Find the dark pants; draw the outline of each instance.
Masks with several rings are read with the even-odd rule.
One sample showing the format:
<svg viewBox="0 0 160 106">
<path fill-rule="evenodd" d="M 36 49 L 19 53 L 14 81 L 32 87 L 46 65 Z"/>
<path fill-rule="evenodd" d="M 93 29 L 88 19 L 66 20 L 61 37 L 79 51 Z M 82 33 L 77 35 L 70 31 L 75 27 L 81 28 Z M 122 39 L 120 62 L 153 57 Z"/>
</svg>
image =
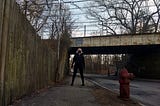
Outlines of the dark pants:
<svg viewBox="0 0 160 106">
<path fill-rule="evenodd" d="M 82 83 L 83 84 L 84 84 L 84 80 L 83 71 L 83 67 L 79 66 L 74 66 L 74 70 L 72 78 L 72 83 L 71 83 L 73 86 L 74 82 L 77 72 L 78 68 L 79 69 L 81 77 Z"/>
</svg>

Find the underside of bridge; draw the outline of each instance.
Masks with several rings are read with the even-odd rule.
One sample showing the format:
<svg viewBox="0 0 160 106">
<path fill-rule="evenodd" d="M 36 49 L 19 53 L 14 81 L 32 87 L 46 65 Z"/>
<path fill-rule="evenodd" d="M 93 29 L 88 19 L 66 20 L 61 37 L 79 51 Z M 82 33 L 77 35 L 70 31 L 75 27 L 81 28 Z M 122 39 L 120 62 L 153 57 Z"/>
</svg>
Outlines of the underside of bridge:
<svg viewBox="0 0 160 106">
<path fill-rule="evenodd" d="M 130 46 L 116 46 L 92 47 L 80 47 L 83 49 L 84 55 L 90 55 L 95 54 L 93 55 L 100 54 L 129 54 L 129 60 L 127 62 L 127 66 L 129 71 L 134 73 L 137 77 L 146 78 L 155 78 L 160 79 L 160 70 L 159 72 L 160 66 L 159 67 L 160 61 L 160 45 L 134 45 Z M 78 47 L 71 47 L 69 51 L 69 54 L 75 54 Z"/>
<path fill-rule="evenodd" d="M 93 47 L 81 47 L 83 50 L 84 54 L 130 54 L 145 53 L 151 53 L 160 51 L 160 45 L 137 45 L 139 46 L 135 45 L 130 45 L 132 46 L 109 46 Z M 78 47 L 71 47 L 69 50 L 69 54 L 75 54 L 76 51 Z"/>
</svg>

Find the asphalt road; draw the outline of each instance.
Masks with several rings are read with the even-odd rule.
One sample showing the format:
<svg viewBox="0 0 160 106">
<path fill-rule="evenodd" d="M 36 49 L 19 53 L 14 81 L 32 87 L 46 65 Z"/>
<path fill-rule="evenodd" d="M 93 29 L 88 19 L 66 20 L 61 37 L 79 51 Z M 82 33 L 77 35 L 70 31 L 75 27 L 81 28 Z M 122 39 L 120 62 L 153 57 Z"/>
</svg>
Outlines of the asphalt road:
<svg viewBox="0 0 160 106">
<path fill-rule="evenodd" d="M 133 80 L 132 82 L 131 80 L 130 87 L 130 97 L 135 99 L 139 101 L 142 105 L 147 106 L 160 106 L 160 82 L 143 81 Z M 102 86 L 107 88 L 117 93 L 119 93 L 119 84 L 118 80 L 113 80 L 106 78 L 104 77 L 106 76 L 101 77 L 89 75 L 89 76 L 86 77 L 96 82 Z"/>
</svg>

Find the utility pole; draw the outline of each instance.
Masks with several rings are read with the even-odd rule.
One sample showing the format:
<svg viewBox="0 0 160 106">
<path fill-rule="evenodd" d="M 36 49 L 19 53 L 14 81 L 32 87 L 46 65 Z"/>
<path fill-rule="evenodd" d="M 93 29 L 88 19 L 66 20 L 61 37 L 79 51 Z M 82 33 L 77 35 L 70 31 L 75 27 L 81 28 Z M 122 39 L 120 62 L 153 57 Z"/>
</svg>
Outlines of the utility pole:
<svg viewBox="0 0 160 106">
<path fill-rule="evenodd" d="M 59 70 L 59 66 L 60 56 L 60 40 L 62 32 L 61 28 L 62 30 L 61 23 L 61 14 L 62 16 L 61 10 L 62 6 L 61 8 L 61 0 L 58 0 L 59 6 L 59 14 L 58 12 L 59 21 L 58 34 L 57 41 L 58 39 L 58 43 L 57 47 L 58 45 L 57 50 L 57 69 L 55 75 L 55 80 L 56 82 L 58 77 L 59 79 L 59 72 L 58 74 Z"/>
<path fill-rule="evenodd" d="M 27 14 L 28 4 L 29 1 L 25 1 L 25 11 L 24 9 L 25 12 L 24 13 L 27 18 Z"/>
<path fill-rule="evenodd" d="M 61 0 L 59 0 L 59 15 L 58 13 L 59 17 L 59 22 L 58 35 L 58 56 L 57 54 L 58 58 L 57 56 L 59 62 L 60 47 L 60 42 L 61 30 Z"/>
<path fill-rule="evenodd" d="M 84 38 L 86 35 L 86 25 L 84 25 Z"/>
<path fill-rule="evenodd" d="M 61 44 L 60 40 L 62 33 L 62 4 L 61 0 L 58 0 L 59 4 L 59 15 L 58 13 L 59 17 L 59 21 L 58 34 L 58 59 L 59 61 L 60 53 L 60 42 Z"/>
<path fill-rule="evenodd" d="M 101 35 L 103 35 L 103 20 L 102 23 L 102 28 Z"/>
</svg>

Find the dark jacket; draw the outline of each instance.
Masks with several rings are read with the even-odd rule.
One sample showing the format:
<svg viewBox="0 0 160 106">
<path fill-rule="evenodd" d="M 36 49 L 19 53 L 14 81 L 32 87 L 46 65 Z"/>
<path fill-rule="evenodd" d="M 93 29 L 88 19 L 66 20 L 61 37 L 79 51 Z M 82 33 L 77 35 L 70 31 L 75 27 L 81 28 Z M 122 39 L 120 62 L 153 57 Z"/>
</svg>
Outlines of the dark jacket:
<svg viewBox="0 0 160 106">
<path fill-rule="evenodd" d="M 73 67 L 73 63 L 75 67 L 81 67 L 85 68 L 85 63 L 83 53 L 80 54 L 76 53 L 73 59 L 72 65 Z"/>
</svg>

